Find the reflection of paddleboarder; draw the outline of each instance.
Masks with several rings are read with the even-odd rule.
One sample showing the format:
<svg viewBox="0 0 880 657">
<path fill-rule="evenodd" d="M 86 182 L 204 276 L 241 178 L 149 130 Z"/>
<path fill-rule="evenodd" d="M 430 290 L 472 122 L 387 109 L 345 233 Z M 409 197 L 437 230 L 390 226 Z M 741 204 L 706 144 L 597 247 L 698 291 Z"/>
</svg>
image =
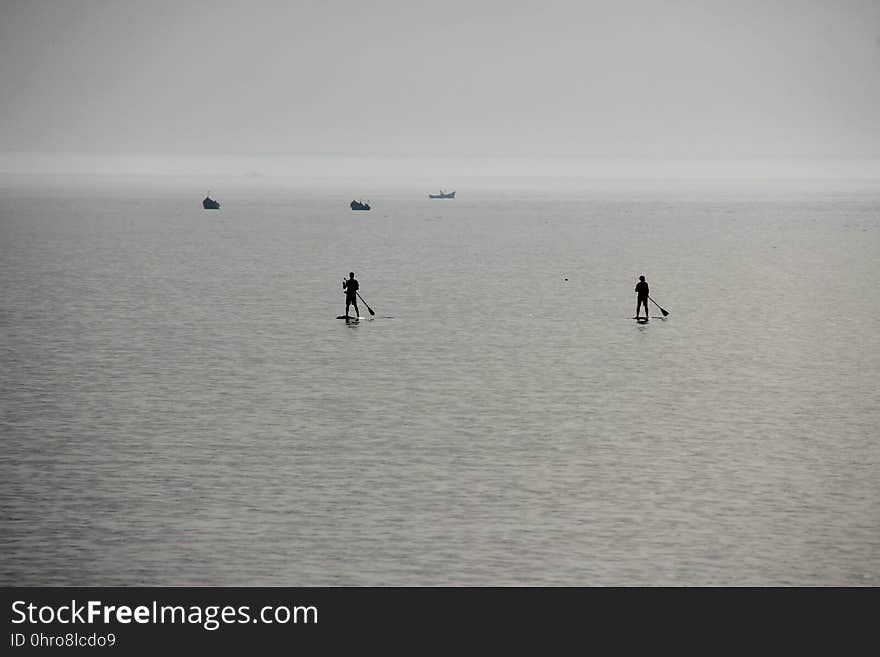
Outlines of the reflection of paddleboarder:
<svg viewBox="0 0 880 657">
<path fill-rule="evenodd" d="M 649 287 L 644 276 L 640 276 L 638 282 L 635 287 L 635 291 L 637 294 L 637 302 L 636 319 L 638 319 L 641 306 L 644 305 L 645 309 L 645 320 L 649 319 L 648 314 L 648 309 Z"/>
<path fill-rule="evenodd" d="M 360 317 L 357 302 L 357 292 L 359 288 L 359 283 L 354 277 L 354 273 L 350 272 L 348 281 L 344 279 L 342 285 L 346 295 L 346 308 L 345 315 L 348 316 L 349 312 L 349 308 L 353 303 L 355 310 L 355 316 Z"/>
</svg>

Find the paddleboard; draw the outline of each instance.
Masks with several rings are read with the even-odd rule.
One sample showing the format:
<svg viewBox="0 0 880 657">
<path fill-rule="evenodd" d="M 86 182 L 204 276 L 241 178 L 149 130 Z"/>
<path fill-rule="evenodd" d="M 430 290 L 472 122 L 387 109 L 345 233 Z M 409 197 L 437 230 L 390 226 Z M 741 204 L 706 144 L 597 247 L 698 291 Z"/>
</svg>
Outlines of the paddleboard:
<svg viewBox="0 0 880 657">
<path fill-rule="evenodd" d="M 362 316 L 348 316 L 342 315 L 344 316 L 338 316 L 335 318 L 339 319 L 358 320 L 365 320 L 369 318 Z"/>
</svg>

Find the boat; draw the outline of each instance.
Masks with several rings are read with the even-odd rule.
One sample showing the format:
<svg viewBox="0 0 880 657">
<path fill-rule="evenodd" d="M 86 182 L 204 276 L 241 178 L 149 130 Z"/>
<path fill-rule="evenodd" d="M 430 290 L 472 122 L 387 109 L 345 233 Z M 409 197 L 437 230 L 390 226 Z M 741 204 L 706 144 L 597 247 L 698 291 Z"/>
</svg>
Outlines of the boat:
<svg viewBox="0 0 880 657">
<path fill-rule="evenodd" d="M 456 191 L 449 192 L 445 192 L 441 189 L 439 194 L 429 194 L 429 198 L 434 199 L 454 199 L 455 197 Z"/>
<path fill-rule="evenodd" d="M 207 195 L 203 201 L 203 209 L 220 209 L 220 203 Z"/>
<path fill-rule="evenodd" d="M 369 204 L 361 201 L 357 201 L 353 200 L 350 205 L 352 210 L 362 210 L 369 211 L 371 208 Z"/>
</svg>

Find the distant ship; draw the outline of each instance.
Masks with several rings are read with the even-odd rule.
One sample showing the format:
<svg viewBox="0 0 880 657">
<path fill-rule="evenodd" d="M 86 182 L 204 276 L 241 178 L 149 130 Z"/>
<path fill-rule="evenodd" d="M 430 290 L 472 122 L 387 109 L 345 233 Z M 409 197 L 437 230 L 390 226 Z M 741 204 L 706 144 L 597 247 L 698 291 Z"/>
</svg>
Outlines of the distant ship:
<svg viewBox="0 0 880 657">
<path fill-rule="evenodd" d="M 364 202 L 355 201 L 353 200 L 350 205 L 352 210 L 364 210 L 369 211 L 371 208 L 369 204 Z"/>
<path fill-rule="evenodd" d="M 203 201 L 203 209 L 220 209 L 220 203 L 215 200 L 210 198 L 210 196 L 206 196 L 206 197 Z"/>
<path fill-rule="evenodd" d="M 454 199 L 456 192 L 454 191 L 447 193 L 441 189 L 440 194 L 429 194 L 429 198 L 434 199 Z"/>
</svg>

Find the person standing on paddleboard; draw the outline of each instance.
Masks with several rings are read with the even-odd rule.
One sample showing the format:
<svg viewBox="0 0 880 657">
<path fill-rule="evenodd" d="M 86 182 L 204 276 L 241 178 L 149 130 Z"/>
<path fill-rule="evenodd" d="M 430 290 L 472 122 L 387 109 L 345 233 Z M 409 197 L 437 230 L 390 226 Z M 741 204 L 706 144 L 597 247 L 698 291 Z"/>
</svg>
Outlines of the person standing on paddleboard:
<svg viewBox="0 0 880 657">
<path fill-rule="evenodd" d="M 649 287 L 643 275 L 639 277 L 639 281 L 635 287 L 635 291 L 637 294 L 637 302 L 636 319 L 638 319 L 641 306 L 643 304 L 645 308 L 645 320 L 649 319 L 648 313 L 648 309 Z"/>
<path fill-rule="evenodd" d="M 357 292 L 359 288 L 359 283 L 354 277 L 354 273 L 350 271 L 348 280 L 344 279 L 342 285 L 346 295 L 346 308 L 345 315 L 348 316 L 349 312 L 349 308 L 353 303 L 355 310 L 355 317 L 359 317 L 359 310 L 357 302 Z"/>
</svg>

